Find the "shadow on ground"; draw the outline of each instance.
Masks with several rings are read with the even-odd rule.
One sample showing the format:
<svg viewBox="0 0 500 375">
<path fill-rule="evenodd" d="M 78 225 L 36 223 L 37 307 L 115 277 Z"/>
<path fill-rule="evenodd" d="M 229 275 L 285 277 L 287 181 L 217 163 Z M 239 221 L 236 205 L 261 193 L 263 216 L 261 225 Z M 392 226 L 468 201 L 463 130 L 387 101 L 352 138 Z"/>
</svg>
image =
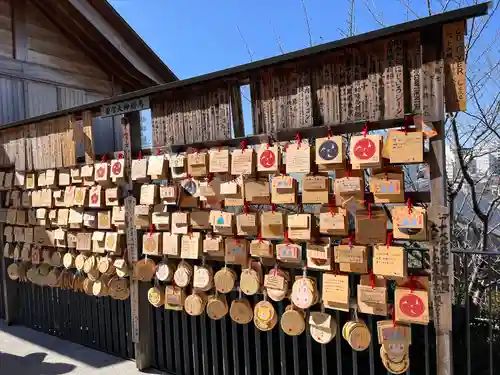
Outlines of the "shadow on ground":
<svg viewBox="0 0 500 375">
<path fill-rule="evenodd" d="M 47 355 L 46 353 L 32 353 L 23 357 L 11 354 L 0 352 L 0 375 L 9 375 L 13 374 L 18 375 L 56 375 L 69 373 L 76 367 L 72 364 L 60 363 L 48 363 L 43 361 Z"/>
</svg>

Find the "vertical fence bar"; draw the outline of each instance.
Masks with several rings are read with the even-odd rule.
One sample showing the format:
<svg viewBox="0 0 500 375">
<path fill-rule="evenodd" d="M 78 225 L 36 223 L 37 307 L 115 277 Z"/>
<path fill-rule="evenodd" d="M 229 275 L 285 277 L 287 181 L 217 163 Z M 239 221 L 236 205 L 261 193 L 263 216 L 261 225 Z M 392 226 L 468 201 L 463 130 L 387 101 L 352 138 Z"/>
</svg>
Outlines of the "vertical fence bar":
<svg viewBox="0 0 500 375">
<path fill-rule="evenodd" d="M 491 260 L 492 256 L 487 255 L 488 260 L 487 265 L 488 263 L 488 322 L 489 346 L 489 375 L 493 375 L 493 337 L 492 314 L 492 290 L 493 286 L 492 267 Z"/>
<path fill-rule="evenodd" d="M 468 254 L 464 252 L 464 285 L 465 307 L 465 311 L 466 319 L 465 323 L 466 335 L 466 360 L 467 364 L 466 367 L 467 375 L 471 375 L 471 351 L 470 342 L 471 344 L 470 337 L 470 302 L 468 286 L 469 271 L 468 268 Z"/>
<path fill-rule="evenodd" d="M 341 342 L 341 333 L 339 329 L 337 330 L 340 332 L 337 332 L 336 337 L 336 347 L 337 367 L 337 373 L 338 375 L 342 375 L 342 363 Z M 337 309 L 336 312 L 336 319 L 338 327 L 340 327 L 340 313 Z"/>
<path fill-rule="evenodd" d="M 195 375 L 199 375 L 200 373 L 199 360 L 200 358 L 198 354 L 198 335 L 197 322 L 199 318 L 195 316 L 191 316 L 191 328 L 192 344 L 193 366 L 193 372 Z"/>
</svg>

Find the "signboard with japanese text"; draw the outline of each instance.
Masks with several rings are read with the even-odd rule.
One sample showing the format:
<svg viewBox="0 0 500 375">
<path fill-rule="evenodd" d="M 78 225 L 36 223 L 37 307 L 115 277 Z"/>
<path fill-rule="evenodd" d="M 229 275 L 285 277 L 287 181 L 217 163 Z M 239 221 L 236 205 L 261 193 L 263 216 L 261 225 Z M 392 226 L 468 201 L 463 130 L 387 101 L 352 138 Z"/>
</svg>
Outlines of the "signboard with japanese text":
<svg viewBox="0 0 500 375">
<path fill-rule="evenodd" d="M 151 108 L 150 107 L 149 97 L 144 97 L 126 101 L 120 102 L 108 105 L 101 106 L 101 117 L 106 117 L 118 115 L 130 112 L 138 111 Z"/>
</svg>

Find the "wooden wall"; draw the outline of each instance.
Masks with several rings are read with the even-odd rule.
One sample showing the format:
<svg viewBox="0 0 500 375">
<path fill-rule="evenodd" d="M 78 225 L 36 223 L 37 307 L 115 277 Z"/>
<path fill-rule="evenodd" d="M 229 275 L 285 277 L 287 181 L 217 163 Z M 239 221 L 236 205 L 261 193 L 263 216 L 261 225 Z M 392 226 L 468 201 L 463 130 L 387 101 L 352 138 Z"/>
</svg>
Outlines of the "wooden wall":
<svg viewBox="0 0 500 375">
<path fill-rule="evenodd" d="M 12 13 L 11 9 L 10 0 L 0 0 L 0 56 L 12 57 L 13 53 L 12 23 Z"/>
</svg>

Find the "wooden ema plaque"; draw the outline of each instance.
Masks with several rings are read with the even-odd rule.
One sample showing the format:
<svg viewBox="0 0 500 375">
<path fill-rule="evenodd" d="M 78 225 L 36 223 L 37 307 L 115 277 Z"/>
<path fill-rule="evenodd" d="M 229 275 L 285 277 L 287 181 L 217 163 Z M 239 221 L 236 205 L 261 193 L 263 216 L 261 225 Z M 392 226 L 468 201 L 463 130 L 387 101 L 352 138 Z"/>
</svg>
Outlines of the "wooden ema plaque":
<svg viewBox="0 0 500 375">
<path fill-rule="evenodd" d="M 353 169 L 376 168 L 380 167 L 382 162 L 381 152 L 382 148 L 382 136 L 376 135 L 369 135 L 365 136 L 352 136 L 350 144 L 350 159 Z"/>
<path fill-rule="evenodd" d="M 391 168 L 384 170 L 374 170 L 370 179 L 370 190 L 373 194 L 375 203 L 405 203 L 404 190 L 404 176 L 402 168 Z"/>
<path fill-rule="evenodd" d="M 295 309 L 293 305 L 290 305 L 286 307 L 285 311 L 282 315 L 280 321 L 280 326 L 284 333 L 290 336 L 299 336 L 304 332 L 305 328 L 305 314 L 303 311 Z"/>
<path fill-rule="evenodd" d="M 318 269 L 324 271 L 331 271 L 333 266 L 332 251 L 330 241 L 325 239 L 324 241 L 323 239 L 318 241 L 312 242 L 307 242 L 306 247 L 307 267 L 313 269 Z"/>
<path fill-rule="evenodd" d="M 171 173 L 172 179 L 176 180 L 181 179 L 183 179 L 187 177 L 187 173 L 186 162 L 187 164 L 186 156 L 182 154 L 178 154 L 176 155 L 170 155 L 169 158 L 169 162 Z"/>
<path fill-rule="evenodd" d="M 390 139 L 390 163 L 395 164 L 400 164 L 423 163 L 424 159 L 423 155 L 424 147 L 424 134 L 421 132 L 413 132 L 393 131 L 388 136 Z"/>
<path fill-rule="evenodd" d="M 349 279 L 348 275 L 335 274 L 327 273 L 323 274 L 322 294 L 322 298 L 323 304 L 325 308 L 338 310 L 343 311 L 349 311 L 349 292 L 350 294 L 349 285 Z"/>
<path fill-rule="evenodd" d="M 167 205 L 163 204 L 158 204 L 153 207 L 152 217 L 151 221 L 157 230 L 170 230 L 170 214 L 167 210 Z"/>
<path fill-rule="evenodd" d="M 311 163 L 312 159 L 311 150 L 310 146 L 307 141 L 300 141 L 302 142 L 289 144 L 286 150 L 286 173 L 311 173 Z"/>
<path fill-rule="evenodd" d="M 208 154 L 205 152 L 196 152 L 188 154 L 188 174 L 194 177 L 199 177 L 206 176 L 208 173 L 209 164 L 208 166 Z"/>
<path fill-rule="evenodd" d="M 162 235 L 163 235 L 162 244 L 162 254 L 164 255 L 178 257 L 180 254 L 180 235 L 167 232 L 163 232 Z"/>
<path fill-rule="evenodd" d="M 392 208 L 392 213 L 394 232 L 394 238 L 401 239 L 406 239 L 418 241 L 423 241 L 427 240 L 427 230 L 426 209 L 421 207 L 411 207 L 409 213 L 408 207 L 402 206 L 397 206 Z"/>
<path fill-rule="evenodd" d="M 319 223 L 319 229 L 320 233 L 329 235 L 334 236 L 347 236 L 348 232 L 348 221 L 347 212 L 345 209 L 338 207 L 323 206 L 320 208 Z"/>
<path fill-rule="evenodd" d="M 407 254 L 404 247 L 380 245 L 376 245 L 373 249 L 373 273 L 376 275 L 382 276 L 390 278 L 403 277 L 407 277 L 407 262 L 408 264 Z"/>
<path fill-rule="evenodd" d="M 327 170 L 342 169 L 344 164 L 345 154 L 345 145 L 341 136 L 331 136 L 333 137 L 317 138 L 315 145 L 316 152 L 316 156 L 315 160 L 320 170 Z"/>
<path fill-rule="evenodd" d="M 220 186 L 220 192 L 224 197 L 224 206 L 243 206 L 245 202 L 244 201 L 244 181 L 241 175 L 240 177 L 234 180 L 223 182 Z"/>
<path fill-rule="evenodd" d="M 257 152 L 257 172 L 264 172 L 275 173 L 279 171 L 280 159 L 279 147 L 276 145 L 272 146 L 264 144 L 261 144 Z"/>
<path fill-rule="evenodd" d="M 122 158 L 118 159 L 115 159 L 111 161 L 110 169 L 111 173 L 111 178 L 113 182 L 117 182 L 123 180 L 125 177 L 125 160 Z"/>
<path fill-rule="evenodd" d="M 260 239 L 256 239 L 258 240 L 252 240 L 250 244 L 250 255 L 254 257 L 257 257 L 270 258 L 274 257 L 273 245 L 271 241 Z"/>
<path fill-rule="evenodd" d="M 356 212 L 355 219 L 356 232 L 355 233 L 357 243 L 367 245 L 371 245 L 385 243 L 387 239 L 387 216 L 384 209 L 371 209 L 371 213 L 367 210 L 360 210 Z"/>
<path fill-rule="evenodd" d="M 339 264 L 339 269 L 341 272 L 345 272 L 365 274 L 368 273 L 367 250 L 367 246 L 361 246 L 355 245 L 351 246 L 347 245 L 339 245 L 334 248 L 334 261 Z"/>
<path fill-rule="evenodd" d="M 337 170 L 335 173 L 334 187 L 335 199 L 337 205 L 342 206 L 349 198 L 353 197 L 357 200 L 362 201 L 364 198 L 365 185 L 364 180 L 364 175 L 363 171 L 357 170 L 352 171 L 348 172 L 344 170 Z"/>
<path fill-rule="evenodd" d="M 228 264 L 238 264 L 244 266 L 248 265 L 248 240 L 244 239 L 228 238 L 225 241 L 225 262 Z"/>
<path fill-rule="evenodd" d="M 254 152 L 254 148 L 246 148 L 242 150 L 240 149 L 233 150 L 231 154 L 231 174 L 240 176 L 241 175 L 253 175 L 255 167 Z"/>
<path fill-rule="evenodd" d="M 225 254 L 225 250 L 223 244 L 223 237 L 219 236 L 215 236 L 207 234 L 203 241 L 203 252 L 209 257 L 218 257 L 223 259 Z"/>
<path fill-rule="evenodd" d="M 160 249 L 162 249 L 161 244 L 161 233 L 156 232 L 152 233 L 151 232 L 149 233 L 144 233 L 143 236 L 143 243 L 142 250 L 143 254 L 149 255 L 160 256 L 161 254 Z"/>
<path fill-rule="evenodd" d="M 233 213 L 222 211 L 216 211 L 214 210 L 210 212 L 210 221 L 213 227 L 213 231 L 218 234 L 232 236 L 230 235 L 234 235 L 234 217 Z"/>
<path fill-rule="evenodd" d="M 330 182 L 328 175 L 311 175 L 309 176 L 304 176 L 302 182 L 302 204 L 325 204 L 329 202 Z"/>
<path fill-rule="evenodd" d="M 260 221 L 261 235 L 263 238 L 274 239 L 278 239 L 283 238 L 284 228 L 284 220 L 282 212 L 262 212 L 260 216 Z"/>
<path fill-rule="evenodd" d="M 229 312 L 231 319 L 235 322 L 239 324 L 247 324 L 251 322 L 253 318 L 253 310 L 251 305 L 249 301 L 245 299 L 239 299 L 233 301 L 230 308 Z"/>
<path fill-rule="evenodd" d="M 293 177 L 284 175 L 273 176 L 271 182 L 271 203 L 276 204 L 293 204 L 297 203 L 297 181 Z"/>
<path fill-rule="evenodd" d="M 245 198 L 247 202 L 254 204 L 269 204 L 271 199 L 270 186 L 268 179 L 249 179 L 244 181 L 244 188 Z"/>
<path fill-rule="evenodd" d="M 360 283 L 357 287 L 357 306 L 359 312 L 374 315 L 387 316 L 388 311 L 387 300 L 387 288 L 386 281 L 383 277 L 379 277 L 374 275 L 362 275 L 360 279 Z"/>
<path fill-rule="evenodd" d="M 395 300 L 396 321 L 399 322 L 414 324 L 423 324 L 425 325 L 429 323 L 429 308 L 428 304 L 429 298 L 429 294 L 427 290 L 405 288 L 401 287 L 396 287 L 394 296 Z"/>
<path fill-rule="evenodd" d="M 321 344 L 327 344 L 336 336 L 337 330 L 337 323 L 334 318 L 330 315 L 326 313 L 320 312 L 310 312 L 309 319 L 309 330 L 312 338 L 317 342 Z"/>
<path fill-rule="evenodd" d="M 105 185 L 109 185 L 111 183 L 110 178 L 110 170 L 109 166 L 107 162 L 99 162 L 101 163 L 96 163 L 94 167 L 94 180 L 99 184 Z"/>
<path fill-rule="evenodd" d="M 289 238 L 297 240 L 310 240 L 311 238 L 312 227 L 311 216 L 310 214 L 290 214 L 287 216 L 288 234 Z"/>
<path fill-rule="evenodd" d="M 147 169 L 147 175 L 151 177 L 151 179 L 156 180 L 163 180 L 167 179 L 168 175 L 167 170 L 168 172 L 168 162 L 165 155 L 152 155 L 154 156 L 149 156 L 148 160 Z"/>
<path fill-rule="evenodd" d="M 180 254 L 181 258 L 186 259 L 198 259 L 201 253 L 202 243 L 201 233 L 197 232 L 193 232 L 186 235 L 183 235 L 181 239 L 181 250 Z"/>
<path fill-rule="evenodd" d="M 173 212 L 171 216 L 171 232 L 174 234 L 188 234 L 189 227 L 190 223 L 190 214 L 187 212 Z"/>
<path fill-rule="evenodd" d="M 228 148 L 221 148 L 219 149 L 209 149 L 209 173 L 230 173 L 230 154 Z"/>
<path fill-rule="evenodd" d="M 131 169 L 131 179 L 134 181 L 146 181 L 149 179 L 147 173 L 148 164 L 148 160 L 145 158 L 143 159 L 136 159 L 132 160 Z"/>
<path fill-rule="evenodd" d="M 205 211 L 195 210 L 191 212 L 190 217 L 190 222 L 191 226 L 193 229 L 197 229 L 204 230 L 211 229 L 212 226 L 210 222 L 210 211 Z"/>
<path fill-rule="evenodd" d="M 237 236 L 256 236 L 258 233 L 258 217 L 256 212 L 250 212 L 246 213 L 243 213 L 236 216 L 236 220 Z"/>
<path fill-rule="evenodd" d="M 342 334 L 344 338 L 349 344 L 353 350 L 358 351 L 362 351 L 366 350 L 369 346 L 371 341 L 371 334 L 368 328 L 364 322 L 358 320 L 356 321 L 348 321 L 344 326 L 342 330 Z"/>
</svg>

